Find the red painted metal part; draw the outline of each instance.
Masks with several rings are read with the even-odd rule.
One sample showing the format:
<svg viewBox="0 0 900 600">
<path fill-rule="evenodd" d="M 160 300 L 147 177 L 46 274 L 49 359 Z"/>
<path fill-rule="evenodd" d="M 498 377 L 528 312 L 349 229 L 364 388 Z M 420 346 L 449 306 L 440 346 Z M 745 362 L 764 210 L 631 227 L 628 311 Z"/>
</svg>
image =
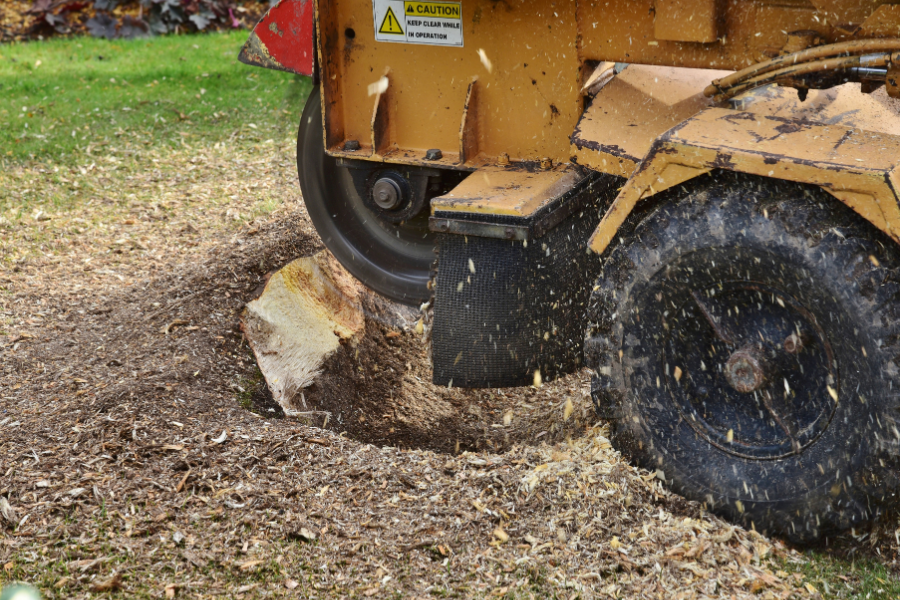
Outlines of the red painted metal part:
<svg viewBox="0 0 900 600">
<path fill-rule="evenodd" d="M 271 8 L 255 27 L 240 53 L 239 60 L 247 64 L 280 70 L 310 76 L 315 74 L 315 43 L 314 0 L 282 0 Z"/>
</svg>

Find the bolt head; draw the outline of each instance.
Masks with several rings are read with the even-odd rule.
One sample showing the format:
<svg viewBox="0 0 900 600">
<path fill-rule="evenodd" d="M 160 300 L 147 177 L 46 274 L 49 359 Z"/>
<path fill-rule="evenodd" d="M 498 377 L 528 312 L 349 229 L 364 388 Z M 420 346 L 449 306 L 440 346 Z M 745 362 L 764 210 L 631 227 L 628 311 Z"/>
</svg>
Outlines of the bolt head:
<svg viewBox="0 0 900 600">
<path fill-rule="evenodd" d="M 393 210 L 399 207 L 402 202 L 402 192 L 398 184 L 390 178 L 384 177 L 374 183 L 372 190 L 373 199 L 377 206 L 385 210 Z"/>
</svg>

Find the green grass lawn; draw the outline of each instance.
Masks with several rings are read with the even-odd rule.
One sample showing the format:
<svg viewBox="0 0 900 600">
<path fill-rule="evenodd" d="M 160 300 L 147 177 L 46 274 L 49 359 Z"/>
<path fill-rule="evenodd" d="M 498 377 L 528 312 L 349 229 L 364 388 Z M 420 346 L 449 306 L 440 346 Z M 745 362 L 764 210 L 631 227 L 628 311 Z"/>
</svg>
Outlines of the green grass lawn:
<svg viewBox="0 0 900 600">
<path fill-rule="evenodd" d="M 237 61 L 237 53 L 249 34 L 245 31 L 197 36 L 170 36 L 147 39 L 110 41 L 87 38 L 64 39 L 0 46 L 0 162 L 49 159 L 64 162 L 118 143 L 152 145 L 179 145 L 182 139 L 218 141 L 234 137 L 236 132 L 257 133 L 274 126 L 295 128 L 311 85 L 311 80 L 280 72 L 246 66 Z"/>
<path fill-rule="evenodd" d="M 894 600 L 900 597 L 900 582 L 895 575 L 890 573 L 886 567 L 870 557 L 852 561 L 837 558 L 828 554 L 810 550 L 807 554 L 808 562 L 802 565 L 785 565 L 786 569 L 795 571 L 803 575 L 802 581 L 810 583 L 825 599 L 846 599 L 863 598 L 867 600 Z"/>
</svg>

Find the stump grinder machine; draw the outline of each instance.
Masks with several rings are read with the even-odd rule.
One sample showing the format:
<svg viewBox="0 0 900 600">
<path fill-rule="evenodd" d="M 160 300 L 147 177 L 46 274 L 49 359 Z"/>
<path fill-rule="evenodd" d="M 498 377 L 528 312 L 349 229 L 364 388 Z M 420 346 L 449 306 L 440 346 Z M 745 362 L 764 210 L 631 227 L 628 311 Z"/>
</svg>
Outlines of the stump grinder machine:
<svg viewBox="0 0 900 600">
<path fill-rule="evenodd" d="M 464 387 L 524 386 L 587 367 L 592 373 L 592 396 L 599 415 L 611 421 L 616 447 L 678 492 L 748 526 L 805 541 L 872 519 L 896 501 L 900 454 L 900 3 L 879 0 L 280 0 L 257 25 L 239 56 L 244 63 L 311 76 L 316 85 L 301 116 L 297 146 L 299 179 L 308 213 L 327 247 L 350 272 L 370 288 L 404 304 L 432 303 L 434 383 Z"/>
</svg>

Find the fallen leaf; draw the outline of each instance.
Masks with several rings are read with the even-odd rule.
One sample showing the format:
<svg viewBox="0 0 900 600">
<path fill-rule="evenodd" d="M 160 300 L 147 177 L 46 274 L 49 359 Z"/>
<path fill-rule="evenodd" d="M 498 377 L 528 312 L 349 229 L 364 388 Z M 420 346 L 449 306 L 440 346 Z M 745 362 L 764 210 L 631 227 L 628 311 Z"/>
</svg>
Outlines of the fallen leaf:
<svg viewBox="0 0 900 600">
<path fill-rule="evenodd" d="M 189 562 L 196 567 L 202 567 L 205 565 L 197 555 L 190 551 L 187 550 L 183 552 L 183 557 Z"/>
<path fill-rule="evenodd" d="M 109 578 L 105 580 L 93 583 L 90 587 L 90 591 L 96 593 L 119 590 L 122 586 L 121 574 L 116 573 Z"/>
<path fill-rule="evenodd" d="M 88 559 L 73 561 L 68 563 L 69 568 L 77 568 L 83 573 L 88 571 L 101 564 L 110 560 L 110 557 L 100 557 L 95 559 Z"/>
<path fill-rule="evenodd" d="M 704 553 L 712 545 L 707 541 L 703 541 L 698 544 L 689 550 L 684 554 L 685 558 L 691 558 L 698 557 Z"/>
<path fill-rule="evenodd" d="M 288 579 L 284 581 L 284 586 L 288 589 L 292 590 L 298 587 L 300 585 L 299 584 L 296 580 Z"/>
<path fill-rule="evenodd" d="M 0 497 L 0 513 L 5 521 L 14 526 L 17 522 L 16 513 L 9 503 L 7 499 L 3 497 Z"/>
<path fill-rule="evenodd" d="M 222 433 L 222 434 L 217 438 L 210 440 L 212 444 L 217 445 L 223 443 L 227 438 L 227 433 L 224 429 Z"/>
<path fill-rule="evenodd" d="M 551 455 L 551 460 L 554 462 L 562 462 L 566 461 L 571 460 L 571 455 L 568 453 L 556 451 L 553 451 Z"/>
<path fill-rule="evenodd" d="M 187 480 L 192 473 L 192 469 L 189 468 L 176 487 L 175 491 L 176 493 L 181 492 L 185 485 Z"/>
<path fill-rule="evenodd" d="M 250 570 L 259 565 L 265 561 L 259 560 L 251 560 L 240 564 L 239 567 L 241 571 L 246 571 Z"/>
<path fill-rule="evenodd" d="M 161 334 L 168 335 L 172 329 L 178 326 L 187 325 L 188 321 L 181 319 L 176 319 L 171 322 L 161 329 Z"/>
<path fill-rule="evenodd" d="M 298 540 L 306 542 L 311 542 L 316 540 L 317 536 L 315 533 L 304 527 L 302 527 L 298 530 L 290 532 L 287 536 L 289 539 Z"/>
<path fill-rule="evenodd" d="M 506 543 L 509 539 L 508 535 L 501 527 L 497 527 L 492 533 L 493 536 L 502 543 Z"/>
<path fill-rule="evenodd" d="M 66 576 L 64 577 L 63 577 L 54 584 L 55 589 L 56 588 L 60 588 L 64 587 L 75 580 L 71 577 Z"/>
</svg>

